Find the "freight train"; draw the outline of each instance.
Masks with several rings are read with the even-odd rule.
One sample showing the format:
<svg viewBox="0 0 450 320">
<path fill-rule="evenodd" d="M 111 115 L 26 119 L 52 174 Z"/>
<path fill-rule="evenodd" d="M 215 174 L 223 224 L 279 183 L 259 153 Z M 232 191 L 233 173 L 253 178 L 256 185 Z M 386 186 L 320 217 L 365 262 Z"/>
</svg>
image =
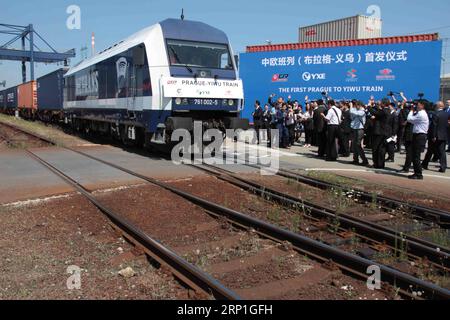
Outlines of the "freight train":
<svg viewBox="0 0 450 320">
<path fill-rule="evenodd" d="M 21 116 L 46 121 L 60 121 L 77 130 L 88 132 L 97 132 L 118 138 L 126 143 L 150 145 L 172 145 L 171 134 L 177 129 L 185 129 L 192 132 L 195 121 L 200 121 L 205 129 L 248 129 L 249 121 L 240 117 L 244 104 L 243 84 L 238 75 L 238 70 L 231 46 L 225 32 L 201 22 L 175 19 L 168 19 L 142 30 L 126 39 L 115 44 L 105 50 L 69 69 L 61 69 L 38 79 L 0 92 L 0 109 L 7 113 L 14 113 L 17 109 Z"/>
</svg>

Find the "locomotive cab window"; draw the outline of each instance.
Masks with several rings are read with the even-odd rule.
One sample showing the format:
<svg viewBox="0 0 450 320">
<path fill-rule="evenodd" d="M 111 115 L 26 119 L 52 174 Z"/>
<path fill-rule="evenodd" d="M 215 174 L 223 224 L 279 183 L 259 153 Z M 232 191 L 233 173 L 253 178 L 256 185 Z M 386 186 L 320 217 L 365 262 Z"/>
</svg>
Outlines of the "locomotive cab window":
<svg viewBox="0 0 450 320">
<path fill-rule="evenodd" d="M 167 40 L 167 44 L 170 66 L 185 66 L 203 68 L 216 69 L 233 70 L 234 68 L 229 49 L 227 44 L 217 44 L 176 40 Z"/>
</svg>

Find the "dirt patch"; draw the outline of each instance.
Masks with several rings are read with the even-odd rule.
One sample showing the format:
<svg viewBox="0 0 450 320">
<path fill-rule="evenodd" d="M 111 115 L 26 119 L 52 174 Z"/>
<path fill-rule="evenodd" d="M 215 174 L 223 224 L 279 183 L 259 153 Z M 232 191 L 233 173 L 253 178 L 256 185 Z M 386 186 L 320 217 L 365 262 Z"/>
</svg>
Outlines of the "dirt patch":
<svg viewBox="0 0 450 320">
<path fill-rule="evenodd" d="M 37 122 L 23 120 L 10 116 L 0 114 L 0 122 L 5 122 L 32 132 L 36 133 L 53 141 L 60 146 L 78 146 L 89 145 L 90 143 L 82 139 L 65 133 L 57 126 L 46 124 L 36 121 Z"/>
<path fill-rule="evenodd" d="M 36 205 L 16 207 L 0 207 L 0 227 L 2 231 L 0 238 L 0 299 L 175 299 L 186 298 L 187 291 L 169 276 L 151 266 L 145 257 L 134 251 L 130 245 L 113 233 L 106 219 L 89 203 L 82 196 L 72 195 L 67 198 L 57 199 Z M 81 270 L 81 290 L 69 290 L 66 283 L 69 276 L 66 269 L 70 266 L 78 266 Z M 130 266 L 137 275 L 128 279 L 117 274 L 120 270 Z"/>
<path fill-rule="evenodd" d="M 14 129 L 0 123 L 0 135 L 2 138 L 2 144 L 10 148 L 17 148 L 21 149 L 26 148 L 35 148 L 46 147 L 50 146 L 50 144 L 40 139 L 33 136 Z M 4 140 L 7 140 L 11 143 L 9 144 Z"/>
<path fill-rule="evenodd" d="M 360 237 L 349 230 L 342 229 L 338 220 L 318 220 L 309 216 L 307 209 L 302 210 L 301 208 L 290 210 L 267 201 L 263 201 L 258 197 L 236 187 L 228 183 L 211 176 L 204 177 L 195 177 L 188 183 L 182 181 L 173 183 L 176 187 L 227 207 L 236 210 L 265 221 L 308 237 L 341 249 L 351 253 L 355 253 L 373 243 L 365 241 Z M 387 265 L 392 265 L 398 260 L 395 256 Z M 436 281 L 433 277 L 427 275 L 426 279 L 430 281 Z M 405 252 L 404 259 L 408 259 Z M 418 273 L 420 267 L 416 267 Z M 395 249 L 402 251 L 402 248 Z M 378 261 L 377 257 L 373 260 Z"/>
<path fill-rule="evenodd" d="M 123 190 L 105 194 L 98 194 L 96 197 L 113 209 L 124 216 L 154 238 L 171 247 L 175 247 L 200 244 L 210 241 L 216 241 L 229 234 L 229 232 L 218 225 L 213 225 L 205 230 L 198 230 L 198 226 L 216 221 L 201 209 L 193 204 L 178 197 L 167 191 L 152 185 L 146 185 L 141 187 L 134 187 L 128 190 Z"/>
<path fill-rule="evenodd" d="M 294 252 L 291 257 L 286 259 L 284 254 L 267 258 L 264 254 L 268 251 L 281 245 L 269 240 L 262 239 L 253 232 L 237 229 L 224 220 L 213 218 L 202 209 L 175 195 L 156 186 L 148 185 L 115 192 L 110 194 L 98 195 L 102 201 L 140 227 L 150 235 L 170 247 L 188 261 L 207 271 L 214 271 L 214 276 L 226 286 L 235 289 L 248 290 L 251 294 L 242 296 L 251 298 L 261 285 L 266 285 L 267 297 L 271 297 L 273 289 L 277 288 L 285 293 L 289 291 L 295 291 L 296 287 L 288 288 L 283 287 L 281 281 L 289 281 L 299 276 L 299 266 L 306 265 L 305 258 Z M 194 188 L 212 201 L 232 197 L 234 205 L 239 202 L 246 205 L 240 198 L 250 196 L 245 192 L 235 193 L 236 190 L 230 190 L 219 185 L 220 193 L 216 187 L 211 187 L 211 177 L 203 177 L 189 181 L 175 181 L 171 183 L 185 188 L 192 192 Z M 255 207 L 260 204 L 261 200 L 256 200 Z M 317 262 L 312 264 L 317 267 Z"/>
<path fill-rule="evenodd" d="M 421 222 L 407 210 L 385 210 L 376 204 L 376 196 L 371 203 L 359 203 L 352 194 L 348 194 L 339 189 L 325 191 L 285 178 L 277 176 L 261 177 L 263 176 L 252 174 L 242 175 L 243 179 L 244 178 L 280 192 L 287 194 L 311 203 L 317 204 L 329 209 L 333 210 L 339 214 L 345 214 L 382 225 L 392 229 L 424 239 L 440 246 L 449 247 L 449 239 L 445 232 L 437 226 L 428 224 Z M 431 232 L 421 233 L 422 228 L 428 231 L 431 229 Z"/>
</svg>

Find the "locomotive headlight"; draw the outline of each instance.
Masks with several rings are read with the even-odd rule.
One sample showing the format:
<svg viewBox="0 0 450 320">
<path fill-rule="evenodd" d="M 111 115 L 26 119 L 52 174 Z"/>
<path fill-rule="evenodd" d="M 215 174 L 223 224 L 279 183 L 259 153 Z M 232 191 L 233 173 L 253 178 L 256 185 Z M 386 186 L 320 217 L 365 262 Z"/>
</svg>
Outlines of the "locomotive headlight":
<svg viewBox="0 0 450 320">
<path fill-rule="evenodd" d="M 229 99 L 228 101 L 228 105 L 230 106 L 234 106 L 234 100 L 233 99 Z"/>
<path fill-rule="evenodd" d="M 181 105 L 182 101 L 182 99 L 180 98 L 176 98 L 175 101 L 176 105 Z"/>
</svg>

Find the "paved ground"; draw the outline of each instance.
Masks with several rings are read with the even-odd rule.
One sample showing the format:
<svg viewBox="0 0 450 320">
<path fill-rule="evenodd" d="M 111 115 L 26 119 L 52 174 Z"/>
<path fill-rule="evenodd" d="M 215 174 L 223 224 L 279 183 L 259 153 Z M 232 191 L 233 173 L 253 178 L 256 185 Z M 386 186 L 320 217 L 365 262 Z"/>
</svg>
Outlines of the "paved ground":
<svg viewBox="0 0 450 320">
<path fill-rule="evenodd" d="M 413 191 L 420 191 L 450 198 L 450 170 L 445 174 L 438 173 L 436 164 L 430 164 L 430 171 L 425 171 L 425 181 L 409 181 L 406 174 L 400 174 L 396 172 L 404 161 L 405 155 L 396 154 L 396 163 L 387 163 L 387 170 L 377 170 L 351 165 L 352 158 L 341 159 L 337 162 L 332 163 L 316 158 L 316 148 L 306 148 L 295 146 L 289 150 L 283 149 L 278 151 L 280 167 L 297 170 L 318 171 L 332 172 L 341 175 L 365 180 L 386 185 L 395 186 Z M 1 150 L 0 155 L 0 204 L 54 195 L 72 191 L 67 184 L 20 150 Z M 93 190 L 140 183 L 142 181 L 120 171 L 73 152 L 58 148 L 41 148 L 35 150 L 38 155 L 53 164 L 88 188 Z M 74 146 L 79 150 L 128 168 L 139 173 L 160 179 L 167 180 L 188 178 L 201 173 L 186 166 L 177 166 L 169 160 L 148 154 L 144 152 L 138 154 L 107 145 L 95 145 L 87 143 Z M 254 161 L 258 158 L 263 161 L 269 161 L 270 157 L 266 154 L 268 149 L 264 147 L 238 143 L 239 146 L 251 151 L 259 150 L 260 154 L 249 159 Z M 227 167 L 237 172 L 247 172 L 253 169 L 230 163 Z M 245 152 L 238 149 L 236 153 L 238 158 L 243 156 Z M 371 161 L 370 150 L 367 155 Z M 226 150 L 231 151 L 232 144 Z"/>
<path fill-rule="evenodd" d="M 70 186 L 21 150 L 1 150 L 0 155 L 0 170 L 1 174 L 0 185 L 0 204 L 42 197 L 52 196 L 72 191 Z M 141 180 L 96 161 L 85 157 L 74 152 L 59 148 L 42 148 L 33 150 L 37 155 L 55 166 L 90 190 L 96 190 L 134 184 L 143 182 Z M 160 179 L 168 180 L 185 178 L 201 173 L 185 166 L 177 166 L 167 159 L 153 158 L 123 151 L 121 149 L 109 146 L 89 146 L 87 147 L 78 147 L 79 150 L 128 168 L 139 173 Z"/>
</svg>

